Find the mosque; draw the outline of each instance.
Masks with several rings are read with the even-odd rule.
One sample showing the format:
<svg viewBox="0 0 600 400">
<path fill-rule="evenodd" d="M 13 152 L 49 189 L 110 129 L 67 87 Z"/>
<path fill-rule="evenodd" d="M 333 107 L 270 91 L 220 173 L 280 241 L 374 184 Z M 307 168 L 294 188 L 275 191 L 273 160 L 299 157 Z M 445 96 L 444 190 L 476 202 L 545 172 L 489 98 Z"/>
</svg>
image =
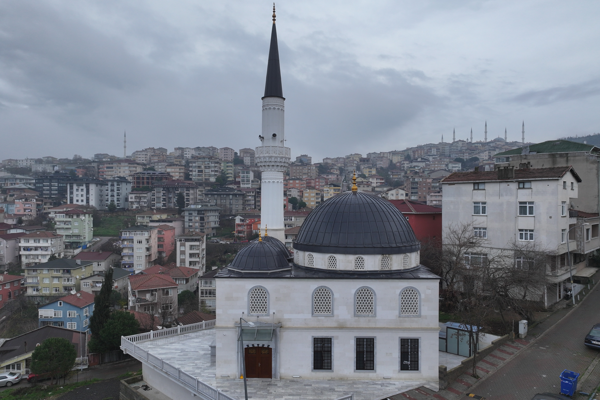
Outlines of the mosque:
<svg viewBox="0 0 600 400">
<path fill-rule="evenodd" d="M 187 392 L 206 399 L 229 398 L 217 393 L 239 394 L 241 377 L 258 393 L 252 398 L 279 399 L 289 392 L 300 399 L 324 399 L 324 392 L 336 399 L 335 390 L 362 392 L 357 398 L 379 398 L 423 385 L 438 390 L 439 351 L 439 278 L 420 263 L 420 245 L 405 217 L 385 199 L 358 192 L 354 178 L 352 190 L 329 199 L 312 211 L 301 227 L 291 253 L 284 244 L 283 195 L 283 175 L 290 161 L 290 149 L 284 146 L 284 104 L 274 12 L 263 105 L 261 144 L 256 150 L 256 161 L 262 172 L 262 199 L 261 220 L 264 235 L 239 251 L 232 263 L 216 275 L 216 322 L 214 328 L 197 333 L 158 340 L 139 335 L 127 342 L 122 340 L 122 348 L 143 362 L 143 375 L 147 382 L 175 398 L 188 398 Z M 212 350 L 215 364 L 205 363 L 207 340 Z M 364 394 L 369 386 L 375 396 Z M 162 338 L 172 333 L 161 332 Z"/>
</svg>

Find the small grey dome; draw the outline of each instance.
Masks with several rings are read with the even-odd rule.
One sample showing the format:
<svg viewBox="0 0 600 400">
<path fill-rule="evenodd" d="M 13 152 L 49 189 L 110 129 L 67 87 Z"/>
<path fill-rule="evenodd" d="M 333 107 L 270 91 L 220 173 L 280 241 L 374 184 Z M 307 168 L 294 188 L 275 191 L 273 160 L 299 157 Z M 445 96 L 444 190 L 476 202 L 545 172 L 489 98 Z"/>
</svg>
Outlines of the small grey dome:
<svg viewBox="0 0 600 400">
<path fill-rule="evenodd" d="M 275 244 L 263 240 L 261 241 L 252 242 L 247 246 L 240 250 L 228 268 L 234 270 L 244 272 L 253 272 L 262 271 L 267 272 L 291 268 L 288 261 L 289 254 L 286 249 L 285 251 Z"/>
<path fill-rule="evenodd" d="M 275 246 L 280 249 L 283 253 L 285 253 L 287 259 L 289 259 L 293 258 L 289 251 L 285 245 L 284 243 L 274 237 L 270 236 L 263 236 L 261 241 L 269 243 Z M 260 239 L 256 239 L 251 242 L 258 242 L 259 240 Z"/>
<path fill-rule="evenodd" d="M 320 253 L 349 254 L 399 254 L 417 252 L 420 248 L 420 244 L 407 220 L 400 211 L 385 199 L 359 192 L 348 192 L 331 198 L 323 203 L 310 213 L 302 225 L 293 246 L 296 250 Z"/>
</svg>

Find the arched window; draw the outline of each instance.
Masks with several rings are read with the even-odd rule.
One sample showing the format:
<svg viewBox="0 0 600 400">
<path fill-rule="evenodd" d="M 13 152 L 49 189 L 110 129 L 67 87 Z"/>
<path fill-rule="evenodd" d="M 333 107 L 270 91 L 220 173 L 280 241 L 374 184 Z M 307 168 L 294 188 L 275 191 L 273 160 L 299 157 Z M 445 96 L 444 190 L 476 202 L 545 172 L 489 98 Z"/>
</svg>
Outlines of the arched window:
<svg viewBox="0 0 600 400">
<path fill-rule="evenodd" d="M 268 315 L 269 311 L 269 296 L 268 292 L 265 288 L 260 286 L 256 286 L 249 291 L 248 296 L 248 315 Z"/>
<path fill-rule="evenodd" d="M 375 293 L 371 288 L 367 287 L 360 287 L 355 293 L 355 316 L 375 316 Z"/>
<path fill-rule="evenodd" d="M 308 255 L 307 253 L 307 266 L 312 267 L 314 267 L 314 255 L 309 253 Z"/>
<path fill-rule="evenodd" d="M 313 316 L 333 316 L 333 294 L 331 290 L 326 287 L 322 286 L 317 288 L 313 291 L 312 304 L 312 312 Z"/>
<path fill-rule="evenodd" d="M 381 260 L 380 269 L 383 270 L 390 270 L 391 268 L 391 260 L 389 256 L 390 255 L 384 255 Z"/>
<path fill-rule="evenodd" d="M 412 287 L 404 288 L 400 293 L 400 316 L 420 316 L 420 297 L 419 293 L 417 289 Z"/>
<path fill-rule="evenodd" d="M 337 269 L 337 260 L 335 256 L 331 255 L 327 257 L 327 268 L 330 269 Z"/>
<path fill-rule="evenodd" d="M 354 261 L 354 269 L 357 270 L 364 270 L 365 268 L 365 259 L 361 256 L 357 256 Z"/>
<path fill-rule="evenodd" d="M 409 257 L 408 255 L 404 255 L 403 258 L 403 268 L 405 269 L 409 267 Z"/>
</svg>

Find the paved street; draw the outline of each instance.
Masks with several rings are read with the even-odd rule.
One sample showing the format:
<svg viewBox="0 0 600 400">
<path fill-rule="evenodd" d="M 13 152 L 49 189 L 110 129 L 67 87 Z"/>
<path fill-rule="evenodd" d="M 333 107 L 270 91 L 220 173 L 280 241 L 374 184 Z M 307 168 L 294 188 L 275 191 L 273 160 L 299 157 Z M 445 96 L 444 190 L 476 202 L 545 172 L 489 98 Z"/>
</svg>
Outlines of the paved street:
<svg viewBox="0 0 600 400">
<path fill-rule="evenodd" d="M 560 393 L 560 375 L 565 368 L 580 373 L 582 378 L 588 367 L 600 356 L 600 351 L 587 348 L 583 343 L 584 337 L 594 323 L 600 322 L 600 292 L 597 285 L 581 304 L 570 310 L 562 320 L 544 332 L 526 348 L 486 379 L 468 390 L 489 400 L 518 400 L 531 399 L 534 394 L 541 392 Z M 593 383 L 598 386 L 600 379 L 597 369 L 589 375 L 587 384 Z M 533 329 L 532 334 L 537 334 Z"/>
</svg>

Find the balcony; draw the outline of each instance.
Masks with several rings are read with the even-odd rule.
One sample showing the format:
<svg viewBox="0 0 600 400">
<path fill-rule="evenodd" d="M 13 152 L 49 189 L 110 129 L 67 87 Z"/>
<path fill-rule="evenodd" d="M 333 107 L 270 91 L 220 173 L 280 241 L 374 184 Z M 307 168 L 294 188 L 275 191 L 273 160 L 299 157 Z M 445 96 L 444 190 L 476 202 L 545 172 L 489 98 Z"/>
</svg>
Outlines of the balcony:
<svg viewBox="0 0 600 400">
<path fill-rule="evenodd" d="M 39 280 L 37 279 L 33 280 L 26 280 L 24 284 L 26 286 L 35 286 L 39 285 Z"/>
<path fill-rule="evenodd" d="M 122 243 L 121 245 L 123 248 L 128 247 L 134 247 L 134 244 L 132 243 Z"/>
<path fill-rule="evenodd" d="M 123 251 L 122 254 L 122 256 L 132 256 L 135 254 L 132 252 L 127 252 Z"/>
</svg>

